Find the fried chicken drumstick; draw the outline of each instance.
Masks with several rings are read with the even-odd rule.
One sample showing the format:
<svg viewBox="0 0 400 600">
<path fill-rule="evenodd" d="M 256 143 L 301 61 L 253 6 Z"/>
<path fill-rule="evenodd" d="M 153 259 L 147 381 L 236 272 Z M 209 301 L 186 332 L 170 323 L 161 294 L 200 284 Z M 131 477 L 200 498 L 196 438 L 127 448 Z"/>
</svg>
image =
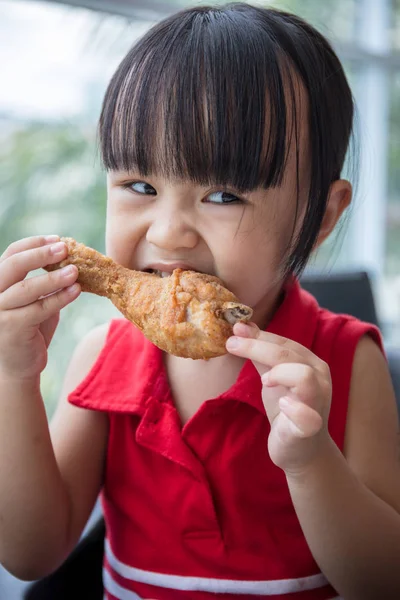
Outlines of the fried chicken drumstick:
<svg viewBox="0 0 400 600">
<path fill-rule="evenodd" d="M 236 297 L 227 289 L 217 277 L 176 268 L 169 277 L 162 277 L 157 274 L 131 270 L 115 263 L 112 259 L 70 238 L 61 238 L 68 248 L 68 257 L 60 263 L 46 267 L 49 271 L 71 264 L 77 265 L 79 273 L 78 281 L 84 291 L 109 298 L 120 312 L 143 332 L 146 338 L 166 352 L 182 357 L 196 359 L 206 359 L 226 354 L 225 342 L 232 333 L 232 325 L 239 321 L 249 321 L 252 315 L 252 309 L 238 302 Z"/>
</svg>

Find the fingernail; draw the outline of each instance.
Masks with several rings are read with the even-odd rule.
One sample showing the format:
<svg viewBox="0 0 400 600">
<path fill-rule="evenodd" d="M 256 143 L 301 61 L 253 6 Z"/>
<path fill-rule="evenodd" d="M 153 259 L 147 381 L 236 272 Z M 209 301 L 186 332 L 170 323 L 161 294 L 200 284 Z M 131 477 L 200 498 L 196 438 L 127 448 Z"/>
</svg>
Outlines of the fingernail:
<svg viewBox="0 0 400 600">
<path fill-rule="evenodd" d="M 229 350 L 238 348 L 240 344 L 240 342 L 239 338 L 233 336 L 227 339 L 226 346 Z"/>
<path fill-rule="evenodd" d="M 58 235 L 48 235 L 44 237 L 46 243 L 51 243 L 56 242 L 60 239 Z"/>
<path fill-rule="evenodd" d="M 304 431 L 300 428 L 283 412 L 280 414 L 282 414 L 286 421 L 289 428 L 295 436 L 303 437 L 305 436 Z M 283 404 L 286 404 L 281 400 L 287 401 L 289 405 L 290 399 L 291 398 L 280 398 L 279 402 L 281 409 Z"/>
<path fill-rule="evenodd" d="M 292 399 L 286 396 L 284 396 L 279 399 L 279 403 L 281 407 L 286 408 L 293 405 L 293 403 Z"/>
<path fill-rule="evenodd" d="M 266 372 L 261 376 L 262 384 L 268 386 L 269 382 L 269 372 L 270 371 Z"/>
<path fill-rule="evenodd" d="M 249 322 L 241 321 L 236 324 L 239 325 L 240 325 L 248 329 L 258 330 L 259 329 L 257 325 L 255 323 L 251 322 Z"/>
<path fill-rule="evenodd" d="M 58 254 L 64 251 L 65 250 L 65 246 L 64 242 L 58 242 L 50 247 L 50 250 L 51 254 Z"/>
<path fill-rule="evenodd" d="M 72 265 L 67 265 L 61 269 L 62 276 L 67 276 L 75 272 L 75 267 Z"/>
<path fill-rule="evenodd" d="M 80 288 L 79 284 L 76 283 L 66 288 L 67 293 L 71 295 L 73 295 L 78 292 L 78 291 Z"/>
<path fill-rule="evenodd" d="M 293 433 L 298 436 L 303 437 L 305 436 L 305 432 L 300 428 L 292 421 L 289 418 L 289 426 Z"/>
</svg>

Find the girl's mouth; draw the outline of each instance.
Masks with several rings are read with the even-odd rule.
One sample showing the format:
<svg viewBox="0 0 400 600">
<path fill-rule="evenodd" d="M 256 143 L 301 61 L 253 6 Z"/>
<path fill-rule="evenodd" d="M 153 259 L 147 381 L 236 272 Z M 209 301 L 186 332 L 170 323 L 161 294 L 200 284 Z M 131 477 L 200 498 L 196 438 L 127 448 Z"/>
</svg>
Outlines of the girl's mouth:
<svg viewBox="0 0 400 600">
<path fill-rule="evenodd" d="M 164 278 L 165 277 L 169 277 L 171 274 L 171 272 L 163 271 L 161 271 L 157 269 L 145 269 L 144 272 L 156 275 L 156 276 Z"/>
</svg>

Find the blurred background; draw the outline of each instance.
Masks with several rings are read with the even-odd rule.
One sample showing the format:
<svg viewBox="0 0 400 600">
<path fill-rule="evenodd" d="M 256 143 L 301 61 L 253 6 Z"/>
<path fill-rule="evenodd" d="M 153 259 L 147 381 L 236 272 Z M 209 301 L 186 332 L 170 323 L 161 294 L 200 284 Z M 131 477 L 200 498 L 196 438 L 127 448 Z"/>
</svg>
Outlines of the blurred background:
<svg viewBox="0 0 400 600">
<path fill-rule="evenodd" d="M 96 125 L 103 95 L 108 81 L 120 60 L 137 38 L 159 19 L 180 8 L 200 3 L 180 0 L 72 0 L 68 1 L 0 0 L 0 255 L 12 241 L 25 236 L 56 233 L 71 236 L 104 252 L 105 175 L 101 168 L 96 143 Z M 367 271 L 372 281 L 385 343 L 389 346 L 400 346 L 400 0 L 279 0 L 253 2 L 290 10 L 306 18 L 331 40 L 344 64 L 357 104 L 356 146 L 361 151 L 349 157 L 347 177 L 357 182 L 354 205 L 339 234 L 328 241 L 311 263 L 310 268 L 328 273 L 358 269 Z M 43 392 L 47 412 L 50 417 L 57 401 L 64 372 L 74 347 L 87 331 L 117 314 L 109 301 L 93 296 L 84 295 L 63 311 L 60 325 L 51 346 L 49 362 L 43 375 Z M 0 569 L 0 599 L 20 600 L 24 585 Z"/>
<path fill-rule="evenodd" d="M 0 253 L 14 240 L 26 236 L 45 233 L 69 235 L 104 252 L 105 175 L 101 168 L 96 145 L 96 124 L 105 87 L 115 68 L 132 43 L 156 21 L 175 10 L 196 3 L 180 0 L 80 0 L 62 1 L 0 0 Z M 290 10 L 306 18 L 331 40 L 344 63 L 357 103 L 357 128 L 363 133 L 355 139 L 362 155 L 353 162 L 348 176 L 353 179 L 354 165 L 358 168 L 358 181 L 351 218 L 347 217 L 340 235 L 332 238 L 314 259 L 311 267 L 331 272 L 336 270 L 365 269 L 371 275 L 386 344 L 400 345 L 400 0 L 286 0 L 256 3 Z M 109 301 L 83 294 L 74 304 L 63 311 L 61 323 L 51 346 L 49 363 L 43 375 L 43 391 L 49 416 L 54 410 L 64 372 L 74 346 L 89 329 L 117 314 Z"/>
</svg>

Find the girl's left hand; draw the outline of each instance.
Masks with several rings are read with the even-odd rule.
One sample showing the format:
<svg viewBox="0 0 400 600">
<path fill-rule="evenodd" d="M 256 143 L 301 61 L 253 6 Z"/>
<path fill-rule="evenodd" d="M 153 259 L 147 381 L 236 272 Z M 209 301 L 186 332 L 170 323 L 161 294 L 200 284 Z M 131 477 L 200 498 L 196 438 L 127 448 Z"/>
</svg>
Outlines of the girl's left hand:
<svg viewBox="0 0 400 600">
<path fill-rule="evenodd" d="M 261 377 L 262 385 L 262 398 L 271 427 L 268 443 L 269 454 L 273 462 L 288 474 L 300 472 L 311 464 L 329 437 L 327 427 L 332 391 L 331 375 L 328 365 L 309 350 L 296 342 L 261 330 L 254 324 L 237 323 L 233 328 L 234 336 L 227 341 L 227 349 L 232 354 L 252 360 Z"/>
</svg>

